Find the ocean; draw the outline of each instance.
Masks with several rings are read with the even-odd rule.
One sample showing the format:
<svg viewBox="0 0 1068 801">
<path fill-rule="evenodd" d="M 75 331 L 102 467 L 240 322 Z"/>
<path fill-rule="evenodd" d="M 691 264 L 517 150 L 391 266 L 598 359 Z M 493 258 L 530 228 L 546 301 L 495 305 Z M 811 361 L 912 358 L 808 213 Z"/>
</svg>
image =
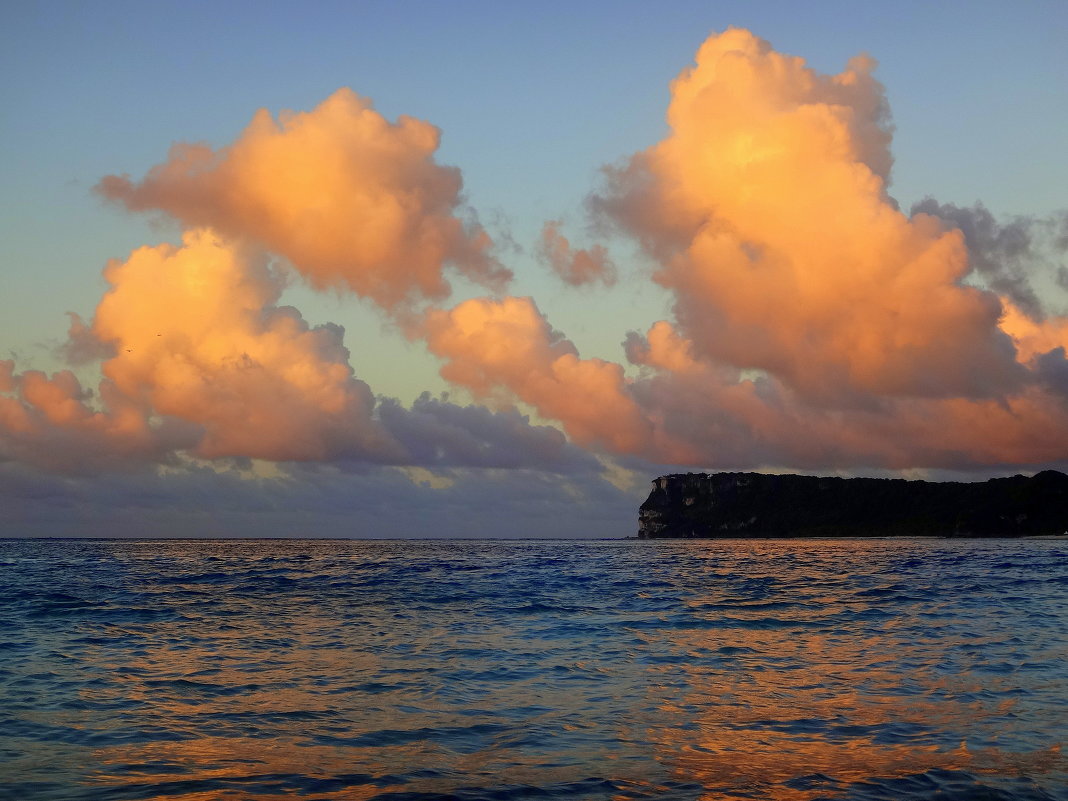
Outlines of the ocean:
<svg viewBox="0 0 1068 801">
<path fill-rule="evenodd" d="M 391 799 L 856 799 L 1068 799 L 1068 757 L 1061 750 L 1068 731 L 1068 541 L 932 540 L 647 541 L 0 540 L 0 798 L 16 801 L 138 799 Z"/>
</svg>

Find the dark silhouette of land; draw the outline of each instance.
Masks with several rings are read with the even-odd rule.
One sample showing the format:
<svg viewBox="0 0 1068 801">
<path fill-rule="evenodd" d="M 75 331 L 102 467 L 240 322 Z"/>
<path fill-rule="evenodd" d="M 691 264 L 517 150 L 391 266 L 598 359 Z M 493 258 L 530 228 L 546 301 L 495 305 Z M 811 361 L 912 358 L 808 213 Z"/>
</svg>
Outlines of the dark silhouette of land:
<svg viewBox="0 0 1068 801">
<path fill-rule="evenodd" d="M 1068 531 L 1068 475 L 1049 469 L 1029 478 L 1021 475 L 974 483 L 910 481 L 899 479 L 842 478 L 750 473 L 676 474 L 655 478 L 652 493 L 639 509 L 639 538 L 812 537 L 874 537 L 897 536 L 1000 537 L 1059 535 Z"/>
</svg>

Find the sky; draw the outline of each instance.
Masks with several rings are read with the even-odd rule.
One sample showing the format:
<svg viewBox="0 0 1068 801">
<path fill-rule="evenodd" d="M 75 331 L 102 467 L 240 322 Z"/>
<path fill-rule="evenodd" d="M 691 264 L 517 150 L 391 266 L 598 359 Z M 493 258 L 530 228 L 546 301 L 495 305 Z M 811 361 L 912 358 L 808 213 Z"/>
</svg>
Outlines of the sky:
<svg viewBox="0 0 1068 801">
<path fill-rule="evenodd" d="M 1068 466 L 1068 162 L 1062 154 L 1068 128 L 1068 8 L 1062 2 L 1000 3 L 582 3 L 50 3 L 7 3 L 0 18 L 0 536 L 614 537 L 631 535 L 651 478 L 668 472 L 742 470 L 969 480 Z"/>
</svg>

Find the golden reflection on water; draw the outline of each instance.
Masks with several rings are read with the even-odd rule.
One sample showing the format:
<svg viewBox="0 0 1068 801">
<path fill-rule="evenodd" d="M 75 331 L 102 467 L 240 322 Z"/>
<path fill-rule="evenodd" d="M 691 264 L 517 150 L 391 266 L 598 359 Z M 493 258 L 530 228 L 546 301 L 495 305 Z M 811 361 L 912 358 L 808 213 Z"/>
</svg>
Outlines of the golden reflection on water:
<svg viewBox="0 0 1068 801">
<path fill-rule="evenodd" d="M 359 691 L 369 676 L 388 683 L 391 668 L 406 670 L 407 658 L 378 651 L 363 631 L 352 635 L 349 647 L 322 647 L 321 633 L 336 629 L 336 621 L 307 608 L 284 622 L 288 644 L 279 646 L 273 664 L 263 668 L 263 643 L 279 637 L 277 621 L 241 631 L 215 628 L 201 632 L 200 644 L 179 626 L 157 625 L 134 661 L 113 663 L 106 649 L 92 649 L 114 681 L 104 693 L 83 689 L 82 696 L 98 701 L 125 701 L 140 707 L 138 718 L 156 720 L 168 732 L 180 732 L 186 739 L 130 743 L 96 748 L 93 755 L 99 767 L 91 781 L 109 787 L 146 783 L 165 788 L 171 783 L 234 781 L 224 789 L 191 790 L 187 783 L 151 796 L 154 801 L 207 801 L 230 796 L 256 801 L 293 796 L 293 785 L 250 790 L 248 779 L 260 776 L 292 777 L 298 782 L 363 774 L 376 780 L 313 791 L 314 798 L 364 800 L 392 791 L 432 791 L 445 780 L 387 780 L 390 775 L 439 770 L 441 776 L 464 775 L 466 786 L 501 783 L 538 785 L 586 778 L 573 764 L 552 765 L 553 749 L 512 747 L 490 740 L 468 751 L 442 746 L 429 737 L 380 745 L 359 745 L 361 735 L 386 729 L 407 732 L 468 727 L 501 708 L 521 706 L 583 707 L 589 692 L 562 686 L 548 696 L 532 681 L 479 683 L 477 676 L 462 688 L 463 705 L 424 690 L 428 677 L 415 671 L 397 676 L 397 687 L 378 694 Z M 458 651 L 516 647 L 500 629 L 450 638 Z M 442 630 L 427 628 L 403 646 L 414 651 L 441 644 Z M 462 655 L 441 660 L 441 669 L 472 666 Z M 611 761 L 611 757 L 592 748 L 587 757 Z M 578 719 L 570 729 L 597 728 Z M 532 654 L 547 643 L 530 641 Z M 264 718 L 279 721 L 276 726 L 256 722 Z M 527 722 L 536 727 L 539 716 L 533 713 Z M 211 692 L 214 687 L 227 688 L 221 695 Z M 575 668 L 597 669 L 577 663 Z"/>
<path fill-rule="evenodd" d="M 984 668 L 983 654 L 1010 661 L 1004 622 L 969 621 L 960 631 L 961 609 L 941 619 L 935 604 L 921 604 L 921 611 L 879 616 L 877 602 L 864 601 L 854 588 L 834 592 L 805 574 L 788 591 L 748 586 L 789 572 L 747 554 L 706 581 L 695 580 L 700 551 L 682 579 L 657 581 L 655 565 L 629 611 L 590 602 L 593 582 L 577 583 L 562 612 L 472 615 L 432 597 L 433 621 L 409 613 L 407 595 L 396 606 L 347 606 L 357 595 L 336 599 L 295 594 L 268 613 L 228 598 L 221 615 L 183 611 L 185 617 L 114 628 L 115 644 L 86 645 L 79 657 L 87 673 L 109 677 L 77 690 L 88 711 L 70 711 L 61 723 L 98 737 L 89 784 L 164 801 L 207 801 L 227 797 L 263 801 L 304 794 L 321 799 L 367 799 L 392 792 L 446 794 L 461 788 L 551 787 L 595 777 L 634 783 L 642 797 L 656 797 L 670 780 L 684 784 L 683 797 L 726 798 L 744 794 L 774 801 L 808 801 L 854 782 L 912 776 L 936 769 L 1037 777 L 1068 769 L 1059 749 L 1023 733 L 1021 725 L 1044 726 L 1026 692 L 1046 679 Z M 837 783 L 807 786 L 797 780 L 816 773 Z M 1055 652 L 1033 657 L 1057 665 Z M 677 571 L 665 558 L 665 574 Z"/>
<path fill-rule="evenodd" d="M 103 699 L 97 691 L 94 700 L 125 700 L 141 708 L 138 717 L 157 721 L 169 731 L 181 733 L 185 738 L 106 746 L 94 751 L 100 768 L 92 780 L 106 787 L 144 782 L 156 785 L 277 775 L 329 777 L 356 772 L 387 776 L 391 768 L 378 758 L 380 749 L 309 744 L 308 733 L 316 730 L 316 718 L 360 713 L 351 706 L 352 693 L 326 694 L 318 684 L 344 676 L 377 673 L 383 664 L 376 649 L 307 647 L 305 632 L 332 630 L 337 624 L 306 606 L 297 618 L 285 616 L 281 627 L 278 619 L 243 617 L 242 628 L 213 624 L 191 638 L 188 624 L 157 624 L 137 657 L 129 662 L 108 664 L 114 682 Z M 266 793 L 247 790 L 237 783 L 225 790 L 190 791 L 189 785 L 176 785 L 173 793 L 153 794 L 154 801 L 214 801 L 224 795 L 255 801 L 291 795 L 291 788 Z M 393 788 L 388 783 L 315 792 L 317 798 L 365 799 Z M 261 715 L 291 730 L 289 737 L 275 731 L 259 733 Z M 264 665 L 264 648 L 273 643 L 276 655 L 271 664 Z M 391 753 L 397 757 L 416 748 L 401 746 Z M 97 648 L 95 656 L 107 664 L 109 653 Z M 219 729 L 225 734 L 207 733 Z"/>
<path fill-rule="evenodd" d="M 640 652 L 661 658 L 641 666 L 638 678 L 646 694 L 635 699 L 620 739 L 641 742 L 679 781 L 700 783 L 708 800 L 745 788 L 774 801 L 805 801 L 827 793 L 826 787 L 808 790 L 782 784 L 801 775 L 824 774 L 844 784 L 872 777 L 905 776 L 935 769 L 1046 771 L 1064 764 L 1057 750 L 1010 757 L 991 747 L 933 745 L 925 735 L 933 731 L 966 731 L 978 716 L 1010 717 L 1017 700 L 1008 695 L 996 701 L 964 700 L 1011 684 L 998 676 L 982 688 L 974 678 L 934 677 L 921 668 L 910 679 L 925 686 L 925 692 L 901 688 L 902 674 L 889 666 L 930 661 L 921 643 L 911 652 L 901 636 L 860 639 L 791 629 L 672 629 L 637 632 Z M 151 710 L 151 718 L 188 739 L 114 745 L 97 749 L 95 756 L 102 768 L 93 781 L 110 786 L 146 782 L 160 787 L 157 801 L 210 801 L 232 792 L 251 801 L 289 796 L 293 788 L 251 790 L 240 785 L 198 791 L 186 785 L 168 783 L 276 775 L 329 778 L 357 773 L 380 777 L 421 768 L 534 786 L 576 778 L 574 767 L 546 768 L 544 751 L 500 750 L 495 743 L 460 754 L 423 741 L 366 747 L 351 741 L 365 730 L 387 728 L 402 730 L 469 724 L 471 719 L 426 695 L 393 689 L 386 709 L 370 694 L 361 709 L 356 692 L 327 693 L 337 677 L 378 675 L 392 663 L 373 649 L 302 647 L 302 630 L 323 630 L 330 622 L 306 610 L 304 620 L 287 628 L 291 643 L 279 649 L 275 665 L 258 675 L 248 669 L 262 660 L 262 642 L 278 633 L 275 628 L 212 636 L 207 646 L 192 646 L 188 637 L 167 638 L 164 626 L 130 663 L 108 665 L 117 680 L 108 695 Z M 361 800 L 392 791 L 412 790 L 412 784 L 381 782 L 315 790 L 315 798 Z M 517 683 L 507 688 L 512 704 L 583 705 L 588 694 L 560 692 L 547 699 Z M 282 720 L 287 735 L 247 728 L 241 722 L 263 720 Z M 490 694 L 485 699 L 488 708 L 506 701 Z M 337 738 L 335 742 L 315 743 L 316 734 Z M 212 696 L 212 685 L 231 689 Z M 350 721 L 338 732 L 337 720 Z"/>
<path fill-rule="evenodd" d="M 919 774 L 933 769 L 966 770 L 976 774 L 1013 772 L 1039 774 L 1066 766 L 1058 747 L 1029 753 L 1004 753 L 995 747 L 970 747 L 966 738 L 955 744 L 931 744 L 932 732 L 970 731 L 979 719 L 994 716 L 1010 721 L 1017 700 L 1009 695 L 995 702 L 974 700 L 977 694 L 1011 690 L 1014 684 L 999 676 L 981 686 L 974 678 L 932 677 L 928 666 L 920 668 L 910 677 L 902 676 L 901 665 L 929 665 L 931 654 L 899 637 L 832 636 L 792 627 L 777 630 L 719 629 L 714 631 L 678 629 L 642 635 L 649 652 L 678 656 L 649 668 L 650 699 L 663 714 L 645 733 L 657 750 L 657 759 L 683 781 L 697 781 L 707 789 L 702 799 L 733 797 L 746 788 L 774 801 L 800 801 L 827 796 L 828 787 L 783 786 L 783 782 L 820 773 L 844 785 L 873 777 L 890 778 Z M 719 668 L 709 654 L 737 655 L 749 670 L 732 659 Z M 903 677 L 912 687 L 902 688 Z"/>
</svg>

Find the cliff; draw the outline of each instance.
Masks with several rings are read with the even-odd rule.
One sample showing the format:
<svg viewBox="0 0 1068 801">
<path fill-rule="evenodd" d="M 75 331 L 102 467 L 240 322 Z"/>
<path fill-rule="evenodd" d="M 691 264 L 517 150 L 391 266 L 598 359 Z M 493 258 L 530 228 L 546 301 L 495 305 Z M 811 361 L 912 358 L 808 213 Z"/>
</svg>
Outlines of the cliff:
<svg viewBox="0 0 1068 801">
<path fill-rule="evenodd" d="M 1068 530 L 1068 475 L 1048 469 L 1029 478 L 1021 475 L 973 483 L 908 481 L 900 479 L 839 478 L 749 473 L 675 474 L 654 479 L 652 492 L 639 509 L 639 538 L 669 538 L 863 536 L 1009 537 L 1062 534 Z"/>
</svg>

